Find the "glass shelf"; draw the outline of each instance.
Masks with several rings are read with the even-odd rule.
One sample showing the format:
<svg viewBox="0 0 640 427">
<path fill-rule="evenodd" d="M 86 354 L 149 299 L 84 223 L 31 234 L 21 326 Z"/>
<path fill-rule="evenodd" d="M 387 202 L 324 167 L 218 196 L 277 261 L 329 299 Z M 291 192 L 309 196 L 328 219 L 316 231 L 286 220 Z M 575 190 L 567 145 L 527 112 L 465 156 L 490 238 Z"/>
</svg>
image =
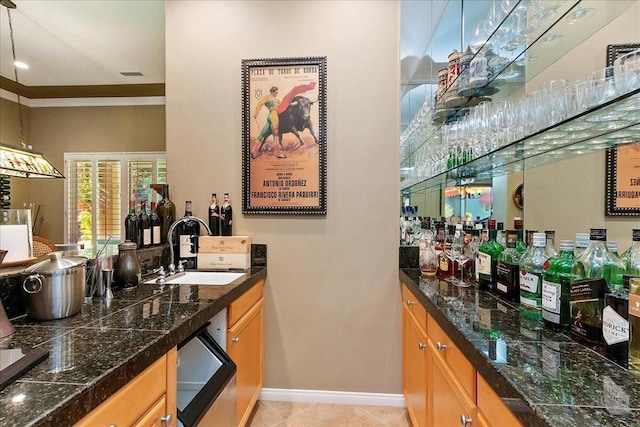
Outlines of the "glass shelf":
<svg viewBox="0 0 640 427">
<path fill-rule="evenodd" d="M 403 190 L 411 189 L 411 193 L 420 193 L 443 187 L 484 180 L 552 163 L 563 159 L 625 144 L 640 141 L 640 89 L 637 89 L 584 112 L 505 146 L 466 163 L 429 178 L 418 179 L 417 182 L 401 184 Z"/>
<path fill-rule="evenodd" d="M 582 22 L 571 21 L 572 14 L 581 6 L 581 1 L 565 1 L 555 12 L 555 17 L 546 24 L 526 34 L 526 39 L 518 48 L 506 52 L 500 49 L 499 37 L 502 28 L 510 23 L 520 2 L 503 18 L 499 25 L 490 35 L 487 42 L 478 51 L 486 52 L 491 47 L 497 54 L 509 58 L 494 78 L 484 86 L 476 89 L 481 96 L 494 91 L 493 100 L 522 95 L 526 81 L 530 81 L 594 33 L 615 19 L 632 6 L 634 2 L 611 2 L 607 3 L 607 13 L 595 14 Z M 455 120 L 466 113 L 471 106 L 478 101 L 478 97 L 472 97 L 464 103 L 452 109 L 435 121 L 431 120 L 435 113 L 434 109 L 423 113 L 422 124 L 407 134 L 400 147 L 400 159 L 401 175 L 403 170 L 410 170 L 416 167 L 416 157 L 421 147 L 428 144 L 437 145 L 441 139 L 441 126 L 448 121 Z M 406 189 L 411 185 L 401 184 L 401 188 Z M 464 40 L 468 44 L 472 44 L 472 40 Z M 607 2 L 590 2 L 603 4 Z"/>
</svg>

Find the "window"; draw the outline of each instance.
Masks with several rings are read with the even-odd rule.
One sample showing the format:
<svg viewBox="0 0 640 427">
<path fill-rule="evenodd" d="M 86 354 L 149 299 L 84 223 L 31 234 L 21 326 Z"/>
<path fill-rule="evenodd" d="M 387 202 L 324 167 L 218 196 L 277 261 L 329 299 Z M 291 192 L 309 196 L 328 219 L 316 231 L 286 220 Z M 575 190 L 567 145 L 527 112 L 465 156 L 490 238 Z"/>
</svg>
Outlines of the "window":
<svg viewBox="0 0 640 427">
<path fill-rule="evenodd" d="M 65 191 L 65 241 L 72 243 L 84 243 L 87 248 L 99 246 L 111 237 L 111 243 L 121 242 L 124 234 L 124 219 L 132 207 L 139 211 L 141 201 L 146 202 L 147 210 L 159 196 L 150 187 L 150 183 L 166 183 L 166 153 L 144 152 L 146 153 L 65 153 L 66 186 Z"/>
</svg>

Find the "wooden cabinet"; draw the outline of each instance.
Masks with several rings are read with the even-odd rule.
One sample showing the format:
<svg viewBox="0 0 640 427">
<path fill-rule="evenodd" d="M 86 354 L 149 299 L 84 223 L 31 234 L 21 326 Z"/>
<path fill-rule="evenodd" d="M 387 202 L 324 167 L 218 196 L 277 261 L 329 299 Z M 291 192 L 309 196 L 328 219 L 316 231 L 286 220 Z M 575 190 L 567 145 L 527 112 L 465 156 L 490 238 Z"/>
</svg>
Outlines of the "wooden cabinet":
<svg viewBox="0 0 640 427">
<path fill-rule="evenodd" d="M 433 359 L 432 366 L 432 379 L 431 383 L 432 393 L 432 426 L 451 426 L 464 425 L 464 420 L 468 420 L 470 426 L 475 407 L 474 403 L 469 397 L 448 366 L 442 362 L 440 357 L 434 353 L 430 354 Z"/>
<path fill-rule="evenodd" d="M 239 426 L 245 426 L 257 401 L 263 386 L 263 293 L 264 281 L 260 281 L 242 296 L 229 305 L 227 316 L 229 327 L 227 337 L 227 347 L 228 353 L 237 366 L 237 403 Z"/>
<path fill-rule="evenodd" d="M 133 426 L 148 427 L 152 426 L 165 427 L 175 426 L 176 419 L 177 367 L 177 351 L 175 347 L 164 355 L 76 424 L 75 427 L 126 426 Z"/>
<path fill-rule="evenodd" d="M 482 427 L 499 426 L 522 426 L 518 420 L 485 380 L 476 371 L 474 367 L 412 293 L 406 285 L 402 284 L 403 324 L 403 391 L 412 423 L 414 427 L 467 426 Z"/>
<path fill-rule="evenodd" d="M 427 426 L 428 380 L 429 376 L 429 368 L 428 364 L 429 360 L 427 356 L 428 348 L 426 335 L 412 314 L 410 309 L 406 304 L 406 299 L 403 308 L 403 393 L 405 397 L 409 414 L 414 426 Z"/>
</svg>

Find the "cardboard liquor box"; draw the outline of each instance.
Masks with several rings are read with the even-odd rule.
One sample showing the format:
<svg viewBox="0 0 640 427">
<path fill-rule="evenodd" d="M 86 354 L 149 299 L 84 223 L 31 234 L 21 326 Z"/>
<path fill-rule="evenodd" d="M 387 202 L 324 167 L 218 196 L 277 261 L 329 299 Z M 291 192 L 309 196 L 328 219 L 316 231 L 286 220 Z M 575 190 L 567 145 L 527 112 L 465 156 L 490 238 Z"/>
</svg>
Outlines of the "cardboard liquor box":
<svg viewBox="0 0 640 427">
<path fill-rule="evenodd" d="M 197 253 L 197 269 L 249 269 L 251 266 L 251 253 Z"/>
<path fill-rule="evenodd" d="M 219 253 L 242 254 L 246 254 L 251 252 L 251 236 L 201 236 L 199 239 L 199 246 L 198 253 Z"/>
</svg>

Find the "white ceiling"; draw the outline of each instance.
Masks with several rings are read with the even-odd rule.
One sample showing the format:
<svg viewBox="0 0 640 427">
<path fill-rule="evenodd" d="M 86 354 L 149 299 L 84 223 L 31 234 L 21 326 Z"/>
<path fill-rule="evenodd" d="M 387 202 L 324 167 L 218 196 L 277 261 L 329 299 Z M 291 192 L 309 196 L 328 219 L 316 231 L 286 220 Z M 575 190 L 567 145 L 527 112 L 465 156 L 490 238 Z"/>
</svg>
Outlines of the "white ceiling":
<svg viewBox="0 0 640 427">
<path fill-rule="evenodd" d="M 115 85 L 127 84 L 164 83 L 164 0 L 76 0 L 68 1 L 46 0 L 13 0 L 17 7 L 11 11 L 17 59 L 29 64 L 29 70 L 18 69 L 18 78 L 20 83 L 27 86 Z M 15 81 L 6 7 L 0 7 L 0 75 Z M 122 76 L 119 72 L 141 72 L 144 76 L 130 77 Z"/>
</svg>

